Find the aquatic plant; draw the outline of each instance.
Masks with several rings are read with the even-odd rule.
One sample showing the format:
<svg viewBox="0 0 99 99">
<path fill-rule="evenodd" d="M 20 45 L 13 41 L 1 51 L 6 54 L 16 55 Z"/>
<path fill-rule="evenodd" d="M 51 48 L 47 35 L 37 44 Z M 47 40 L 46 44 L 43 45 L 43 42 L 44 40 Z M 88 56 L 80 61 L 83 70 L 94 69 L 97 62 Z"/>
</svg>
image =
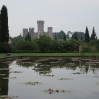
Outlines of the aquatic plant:
<svg viewBox="0 0 99 99">
<path fill-rule="evenodd" d="M 58 80 L 73 80 L 73 78 L 61 78 Z"/>
<path fill-rule="evenodd" d="M 46 92 L 50 94 L 55 93 L 71 93 L 71 91 L 67 90 L 62 89 L 64 90 L 57 90 L 59 89 L 54 90 L 50 88 L 47 90 L 45 90 L 41 92 Z"/>
<path fill-rule="evenodd" d="M 31 85 L 38 85 L 43 83 L 40 82 L 26 82 L 23 84 Z M 24 83 L 20 83 L 22 84 Z"/>
</svg>

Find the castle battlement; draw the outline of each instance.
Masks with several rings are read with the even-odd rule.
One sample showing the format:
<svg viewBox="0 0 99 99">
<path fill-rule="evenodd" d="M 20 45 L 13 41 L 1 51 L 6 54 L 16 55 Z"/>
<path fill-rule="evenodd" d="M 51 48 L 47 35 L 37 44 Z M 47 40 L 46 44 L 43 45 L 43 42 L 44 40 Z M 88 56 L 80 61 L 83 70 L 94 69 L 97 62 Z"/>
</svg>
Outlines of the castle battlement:
<svg viewBox="0 0 99 99">
<path fill-rule="evenodd" d="M 34 28 L 29 28 L 29 32 L 27 28 L 24 28 L 23 31 L 23 37 L 26 37 L 28 32 L 31 37 L 31 39 L 39 38 L 40 35 L 46 35 L 52 38 L 52 39 L 56 37 L 53 36 L 55 36 L 53 32 L 53 27 L 48 27 L 48 28 L 47 32 L 44 32 L 44 21 L 42 20 L 38 20 L 37 23 L 37 32 L 34 32 Z"/>
</svg>

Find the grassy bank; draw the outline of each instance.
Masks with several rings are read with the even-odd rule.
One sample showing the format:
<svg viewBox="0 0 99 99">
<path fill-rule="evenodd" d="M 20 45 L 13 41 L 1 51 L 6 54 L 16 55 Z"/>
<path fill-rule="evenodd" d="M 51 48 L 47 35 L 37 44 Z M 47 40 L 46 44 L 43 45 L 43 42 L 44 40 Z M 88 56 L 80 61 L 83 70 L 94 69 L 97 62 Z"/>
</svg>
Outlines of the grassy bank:
<svg viewBox="0 0 99 99">
<path fill-rule="evenodd" d="M 68 57 L 72 56 L 70 57 L 74 56 L 76 57 L 77 56 L 99 56 L 99 53 L 11 53 L 11 56 L 62 56 L 60 57 L 64 56 Z M 6 54 L 4 53 L 0 53 L 0 56 L 1 58 L 6 56 Z"/>
</svg>

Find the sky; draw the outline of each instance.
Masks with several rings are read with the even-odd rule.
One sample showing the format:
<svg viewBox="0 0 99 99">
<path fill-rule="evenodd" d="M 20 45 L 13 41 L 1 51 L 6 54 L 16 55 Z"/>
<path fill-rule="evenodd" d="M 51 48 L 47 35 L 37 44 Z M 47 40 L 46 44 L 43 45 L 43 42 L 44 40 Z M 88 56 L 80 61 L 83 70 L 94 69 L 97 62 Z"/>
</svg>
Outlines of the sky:
<svg viewBox="0 0 99 99">
<path fill-rule="evenodd" d="M 0 11 L 2 7 L 4 4 L 7 8 L 8 12 L 8 19 L 9 33 L 11 37 L 15 37 L 20 35 L 20 32 L 22 36 L 23 34 L 23 28 L 27 28 L 31 27 L 34 28 L 34 32 L 37 32 L 37 20 L 42 20 L 45 22 L 44 25 L 44 31 L 47 32 L 47 28 L 49 27 L 53 27 L 53 32 L 59 32 L 62 30 L 67 34 L 68 31 L 74 32 L 76 31 L 81 32 L 85 32 L 86 26 L 88 27 L 89 33 L 91 35 L 93 27 L 95 27 L 95 31 L 97 35 L 98 39 L 99 37 L 99 0 L 0 0 Z"/>
</svg>

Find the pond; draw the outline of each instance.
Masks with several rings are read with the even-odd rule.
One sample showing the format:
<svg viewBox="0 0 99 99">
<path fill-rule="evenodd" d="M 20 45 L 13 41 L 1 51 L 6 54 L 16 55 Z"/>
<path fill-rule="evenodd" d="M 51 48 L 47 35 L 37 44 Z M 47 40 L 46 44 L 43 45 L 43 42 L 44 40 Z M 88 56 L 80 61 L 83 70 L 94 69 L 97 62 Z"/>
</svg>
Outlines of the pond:
<svg viewBox="0 0 99 99">
<path fill-rule="evenodd" d="M 18 58 L 13 58 L 1 59 L 0 62 L 0 99 L 99 99 L 99 58 L 97 57 L 89 57 L 91 58 L 85 57 L 20 57 Z"/>
</svg>

